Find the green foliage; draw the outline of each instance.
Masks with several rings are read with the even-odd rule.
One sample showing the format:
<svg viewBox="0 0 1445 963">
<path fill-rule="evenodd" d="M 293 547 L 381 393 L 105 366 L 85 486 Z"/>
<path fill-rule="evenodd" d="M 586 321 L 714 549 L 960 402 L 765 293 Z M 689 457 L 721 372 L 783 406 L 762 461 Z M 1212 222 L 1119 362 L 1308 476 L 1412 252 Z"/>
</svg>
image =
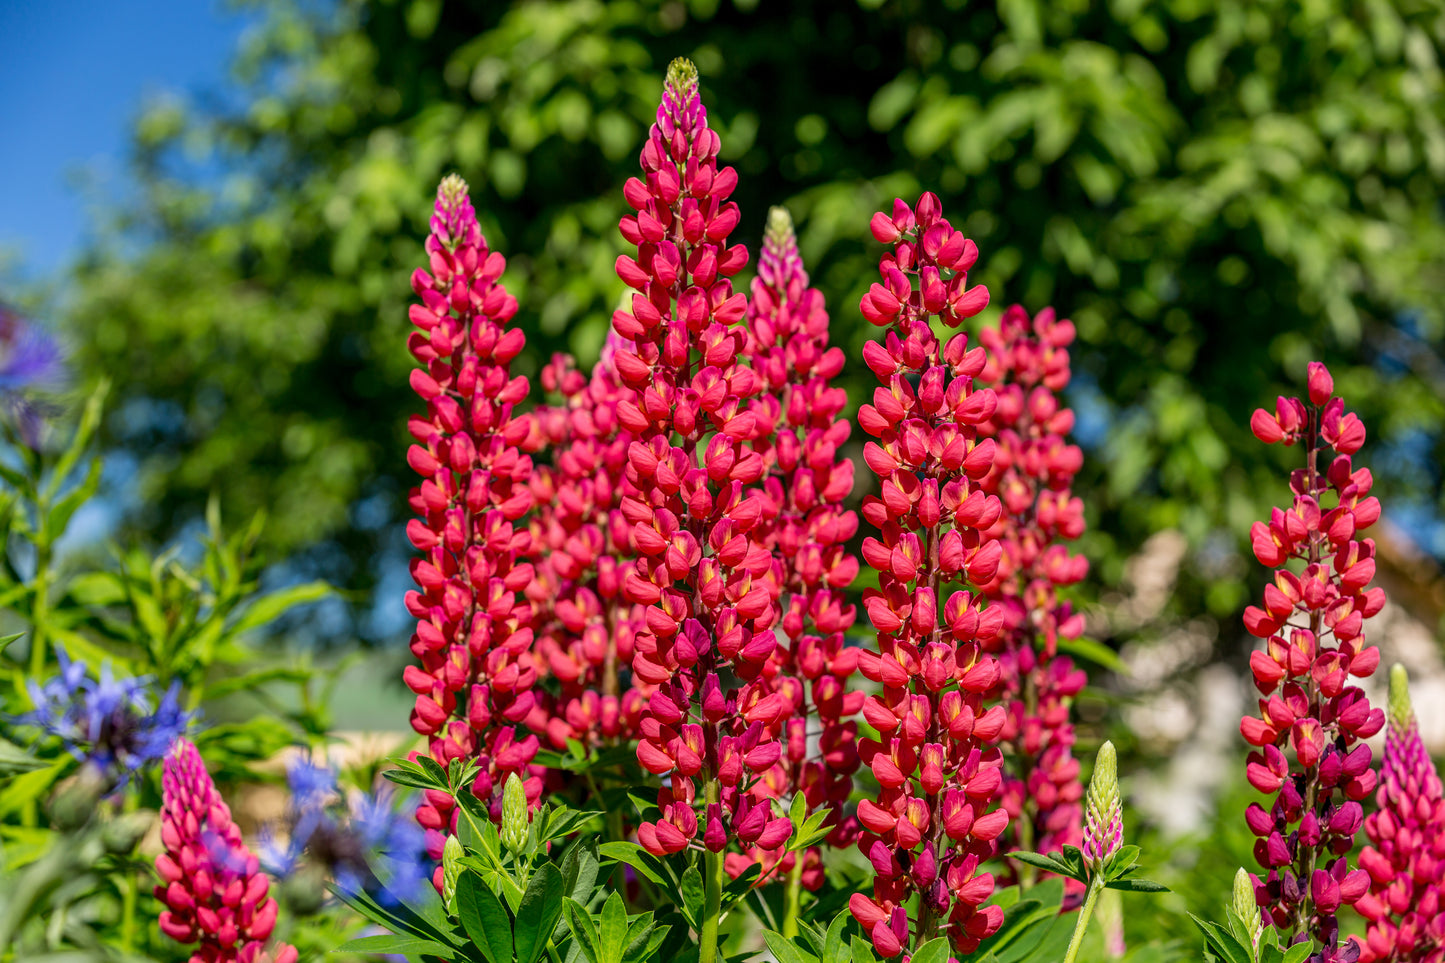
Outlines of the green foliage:
<svg viewBox="0 0 1445 963">
<path fill-rule="evenodd" d="M 147 508 L 134 522 L 153 534 L 177 530 L 218 490 L 229 513 L 275 512 L 268 537 L 286 547 L 328 546 L 314 557 L 355 587 L 369 585 L 388 543 L 376 509 L 404 514 L 407 291 L 436 180 L 452 169 L 469 179 L 488 239 L 512 260 L 505 279 L 520 299 L 532 372 L 556 349 L 594 358 L 622 286 L 613 273 L 622 186 L 655 109 L 663 67 L 677 54 L 693 58 L 727 160 L 740 168 L 741 237 L 759 237 L 768 204 L 786 202 L 797 217 L 806 263 L 829 300 L 857 400 L 864 327 L 854 307 L 877 258 L 864 226 L 879 204 L 932 187 L 978 245 L 995 304 L 1054 305 L 1077 321 L 1085 409 L 1113 426 L 1109 444 L 1093 448 L 1077 489 L 1093 493 L 1087 551 L 1103 581 L 1118 581 L 1124 556 L 1161 526 L 1232 546 L 1270 496 L 1284 491 L 1277 459 L 1248 435 L 1249 410 L 1302 378 L 1306 360 L 1323 356 L 1377 438 L 1414 438 L 1439 461 L 1445 394 L 1434 349 L 1442 333 L 1440 204 L 1445 177 L 1440 18 L 1423 2 L 1129 0 L 1103 4 L 1010 0 L 997 6 L 913 0 L 764 4 L 707 0 L 573 0 L 514 4 L 271 0 L 235 63 L 235 110 L 164 105 L 141 118 L 135 133 L 141 197 L 73 277 L 71 321 L 85 366 L 112 375 L 126 408 L 106 425 L 106 440 L 141 455 Z M 1234 562 L 1215 551 L 1184 571 L 1180 604 L 1227 618 L 1244 604 Z M 1379 475 L 1381 497 L 1440 502 L 1440 478 L 1413 468 Z M 188 178 L 182 147 L 229 172 L 212 186 Z"/>
<path fill-rule="evenodd" d="M 447 769 L 424 755 L 415 762 L 401 760 L 386 776 L 404 787 L 447 791 L 457 799 L 462 815 L 457 834 L 465 854 L 456 859 L 455 906 L 447 909 L 428 887 L 422 903 L 406 903 L 390 894 L 335 890 L 338 896 L 368 919 L 391 930 L 393 935 L 365 937 L 348 943 L 341 949 L 483 963 L 554 963 L 581 958 L 590 963 L 644 963 L 657 957 L 673 932 L 686 936 L 673 924 L 656 924 L 654 912 L 630 913 L 622 894 L 608 886 L 604 867 L 620 860 L 647 866 L 635 844 L 613 842 L 600 847 L 588 828 L 598 826 L 600 814 L 545 803 L 532 815 L 523 839 L 516 846 L 504 845 L 505 831 L 493 823 L 468 788 L 477 770 L 456 760 Z"/>
<path fill-rule="evenodd" d="M 136 855 L 136 846 L 154 821 L 160 800 L 157 773 L 142 773 L 115 794 L 51 737 L 13 719 L 33 707 L 27 681 L 41 685 L 52 672 L 57 648 L 86 664 L 92 677 L 105 665 L 114 677 L 148 676 L 159 689 L 178 682 L 183 706 L 209 713 L 227 696 L 244 691 L 273 710 L 242 721 L 212 725 L 195 736 L 222 782 L 253 777 L 245 767 L 299 741 L 321 738 L 328 728 L 324 691 L 315 692 L 308 666 L 261 668 L 254 637 L 298 605 L 331 593 L 322 582 L 268 593 L 259 590 L 261 517 L 236 534 L 223 530 L 217 502 L 210 505 L 198 560 L 188 565 L 175 550 L 155 557 L 140 549 L 115 550 L 109 559 L 73 549 L 62 554 L 62 541 L 78 511 L 97 494 L 101 477 L 100 458 L 92 451 L 107 392 L 104 382 L 84 405 L 78 423 L 60 451 L 36 451 L 9 437 L 0 457 L 0 618 L 25 630 L 0 637 L 0 911 L 0 960 L 166 959 L 175 945 L 159 938 L 150 859 Z M 269 690 L 280 684 L 297 688 L 299 709 L 282 707 Z M 317 931 L 325 934 L 330 924 L 317 920 Z"/>
</svg>

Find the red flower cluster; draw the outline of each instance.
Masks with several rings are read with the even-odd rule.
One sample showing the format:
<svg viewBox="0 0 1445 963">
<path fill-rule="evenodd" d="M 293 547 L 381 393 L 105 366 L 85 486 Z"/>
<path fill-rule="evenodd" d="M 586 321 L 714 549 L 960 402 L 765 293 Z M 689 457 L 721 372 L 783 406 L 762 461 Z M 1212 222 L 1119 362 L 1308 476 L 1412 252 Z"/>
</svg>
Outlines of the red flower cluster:
<svg viewBox="0 0 1445 963">
<path fill-rule="evenodd" d="M 790 713 L 783 730 L 785 750 L 777 763 L 753 785 L 758 798 L 804 795 L 808 811 L 831 809 L 829 844 L 851 846 L 857 835 L 856 820 L 841 817 L 858 765 L 856 717 L 865 694 L 847 688 L 856 666 L 858 649 L 844 647 L 844 634 L 857 617 L 843 592 L 858 573 L 858 563 L 843 544 L 857 532 L 857 515 L 841 507 L 853 486 L 853 463 L 838 453 L 850 434 L 851 423 L 839 418 L 847 403 L 846 391 L 828 384 L 844 366 L 842 349 L 828 346 L 829 319 L 821 292 L 809 286 L 788 212 L 775 206 L 770 212 L 749 311 L 747 352 L 765 391 L 749 403 L 759 425 L 754 447 L 768 464 L 763 482 L 766 499 L 760 537 L 772 554 L 782 591 L 780 624 L 784 638 L 763 670 L 771 688 L 785 697 Z M 756 860 L 764 866 L 760 880 L 770 879 L 774 868 L 796 875 L 802 887 L 815 891 L 823 881 L 820 851 L 811 848 L 800 863 L 793 854 L 753 848 L 746 854 L 728 854 L 725 866 L 735 878 Z"/>
<path fill-rule="evenodd" d="M 634 438 L 617 421 L 617 404 L 631 392 L 620 386 L 612 363 L 621 341 L 613 334 L 589 379 L 573 368 L 570 357 L 558 354 L 542 373 L 543 388 L 562 397 L 563 404 L 538 407 L 536 423 L 553 456 L 552 466 L 536 465 L 531 483 L 537 508 L 532 523 L 533 543 L 538 552 L 535 581 L 525 590 L 537 620 L 536 650 L 540 661 L 557 681 L 561 691 L 540 717 L 538 728 L 558 750 L 565 748 L 570 738 L 589 745 L 613 744 L 634 736 L 648 693 L 633 687 L 623 688 L 623 672 L 629 673 L 636 634 L 644 629 L 642 608 L 625 600 L 621 585 L 630 565 L 629 524 L 620 507 L 624 495 L 637 495 L 625 478 L 628 449 Z"/>
<path fill-rule="evenodd" d="M 978 427 L 981 434 L 997 439 L 993 471 L 983 480 L 983 489 L 1000 498 L 1004 511 L 988 535 L 1002 545 L 1002 557 L 994 579 L 978 587 L 1004 615 L 998 657 L 1003 671 L 999 695 L 1009 710 L 1003 734 L 1008 769 L 1001 803 L 1010 816 L 1010 835 L 1005 848 L 1049 852 L 1080 843 L 1082 787 L 1078 760 L 1073 757 L 1074 731 L 1069 717 L 1070 703 L 1086 684 L 1086 674 L 1056 649 L 1059 638 L 1076 639 L 1084 629 L 1083 617 L 1058 598 L 1058 588 L 1076 583 L 1088 573 L 1087 559 L 1070 553 L 1062 541 L 1078 538 L 1085 528 L 1082 502 L 1069 488 L 1083 460 L 1079 448 L 1064 441 L 1074 422 L 1073 410 L 1061 406 L 1058 396 L 1072 377 L 1068 347 L 1076 336 L 1073 324 L 1046 308 L 1032 320 L 1017 304 L 1004 312 L 998 329 L 985 328 L 979 336 L 989 358 L 978 380 L 994 389 L 999 403 L 993 417 Z"/>
<path fill-rule="evenodd" d="M 527 771 L 540 745 L 535 735 L 518 736 L 515 726 L 535 709 L 532 610 L 517 594 L 534 580 L 530 531 L 516 524 L 532 506 L 531 459 L 518 448 L 533 430 L 530 417 L 514 415 L 514 407 L 528 396 L 528 379 L 509 376 L 509 364 L 526 344 L 522 331 L 505 327 L 516 312 L 517 302 L 498 281 L 506 263 L 500 253 L 488 251 L 463 181 L 454 175 L 441 181 L 427 244 L 430 268 L 415 271 L 411 285 L 422 302 L 409 309 L 416 330 L 407 346 L 422 365 L 411 372 L 411 385 L 426 403 L 426 414 L 411 417 L 408 427 L 415 441 L 407 461 L 424 480 L 409 496 L 417 517 L 408 523 L 407 536 L 421 554 L 410 566 L 419 590 L 407 593 L 406 608 L 418 620 L 410 648 L 422 664 L 406 667 L 405 682 L 417 696 L 410 724 L 429 739 L 429 754 L 445 766 L 453 758 L 478 759 L 482 766 L 472 788 L 498 818 L 507 774 L 523 774 L 531 802 L 541 796 L 541 778 Z M 428 831 L 428 850 L 439 860 L 445 836 L 456 825 L 455 801 L 445 793 L 430 790 L 416 817 Z"/>
<path fill-rule="evenodd" d="M 1247 775 L 1257 790 L 1277 797 L 1269 810 L 1252 803 L 1245 816 L 1256 837 L 1255 858 L 1269 872 L 1263 881 L 1256 879 L 1256 901 L 1287 936 L 1304 934 L 1317 940 L 1326 961 L 1351 951 L 1338 945 L 1337 908 L 1355 904 L 1369 889 L 1369 874 L 1349 868 L 1347 857 L 1364 817 L 1361 803 L 1377 786 L 1369 747 L 1362 741 L 1383 728 L 1384 712 L 1371 708 L 1362 690 L 1346 681 L 1371 675 L 1379 663 L 1379 650 L 1365 645 L 1362 622 L 1384 605 L 1384 590 L 1366 588 L 1375 574 L 1374 540 L 1358 536 L 1379 518 L 1380 504 L 1369 493 L 1373 479 L 1368 469 L 1352 469 L 1351 456 L 1363 445 L 1364 429 L 1356 415 L 1345 413 L 1324 364 L 1309 365 L 1308 399 L 1279 398 L 1274 415 L 1257 409 L 1250 425 L 1260 441 L 1303 445 L 1306 466 L 1291 473 L 1292 504 L 1251 528 L 1254 553 L 1261 563 L 1277 570 L 1264 592 L 1263 607 L 1248 607 L 1244 621 L 1250 633 L 1268 642 L 1250 657 L 1255 684 L 1262 694 L 1258 716 L 1246 715 L 1241 722 L 1242 736 L 1258 750 L 1250 754 Z M 1327 445 L 1336 455 L 1326 466 L 1319 463 Z"/>
<path fill-rule="evenodd" d="M 988 584 L 996 577 L 1003 546 L 984 535 L 998 522 L 1002 509 L 998 497 L 982 490 L 999 446 L 993 439 L 979 439 L 979 428 L 995 415 L 998 400 L 992 390 L 974 387 L 987 362 L 983 348 L 970 349 L 964 332 L 941 344 L 929 323 L 936 318 L 952 328 L 987 305 L 987 289 L 965 284 L 978 249 L 943 218 L 938 197 L 926 192 L 914 208 L 897 199 L 892 213 L 873 216 L 874 238 L 894 246 L 880 261 L 881 280 L 864 297 L 860 308 L 869 322 L 888 328 L 884 342 L 865 343 L 864 360 L 882 384 L 858 413 L 861 427 L 878 441 L 865 444 L 864 459 L 880 480 L 881 495 L 864 498 L 863 516 L 879 533 L 862 541 L 863 558 L 879 573 L 879 587 L 864 593 L 864 604 L 877 631 L 877 651 L 867 650 L 859 657 L 859 671 L 883 690 L 865 700 L 862 713 L 881 738 L 861 740 L 860 755 L 881 786 L 879 798 L 859 803 L 858 820 L 866 830 L 858 845 L 875 867 L 873 897 L 855 893 L 849 905 L 882 956 L 894 956 L 910 944 L 946 932 L 960 952 L 970 952 L 1002 923 L 1000 907 L 980 907 L 994 889 L 994 879 L 978 866 L 994 854 L 1009 817 L 1003 809 L 989 809 L 1002 787 L 1002 755 L 996 744 L 1007 721 L 1003 706 L 984 707 L 984 698 L 1000 682 L 1000 664 L 989 653 L 1003 626 L 1003 609 L 964 589 L 945 595 L 950 583 Z M 917 892 L 916 918 L 910 921 L 905 904 Z"/>
<path fill-rule="evenodd" d="M 165 851 L 156 858 L 156 869 L 161 881 L 154 894 L 167 908 L 158 918 L 162 932 L 181 943 L 200 943 L 189 963 L 296 963 L 297 949 L 283 943 L 268 952 L 264 945 L 275 927 L 278 907 L 275 899 L 268 896 L 269 880 L 260 870 L 258 858 L 245 845 L 227 806 L 216 789 L 196 746 L 184 739 L 178 741 L 164 762 L 161 836 Z"/>
<path fill-rule="evenodd" d="M 1371 843 L 1360 854 L 1360 866 L 1370 874 L 1370 892 L 1356 901 L 1355 908 L 1370 924 L 1360 952 L 1361 963 L 1440 963 L 1445 960 L 1445 800 L 1440 779 L 1424 745 L 1410 702 L 1405 668 L 1397 664 L 1391 669 L 1388 725 L 1376 799 L 1379 809 L 1364 820 L 1364 830 Z"/>
<path fill-rule="evenodd" d="M 765 429 L 749 405 L 763 381 L 744 361 L 746 299 L 728 280 L 747 263 L 746 248 L 726 243 L 739 218 L 737 205 L 727 200 L 738 182 L 734 169 L 717 167 L 720 138 L 708 128 L 693 64 L 679 59 L 669 67 L 661 106 L 640 157 L 645 179 L 630 178 L 623 191 L 634 212 L 619 227 L 638 255 L 618 257 L 617 272 L 634 292 L 630 311 L 615 312 L 612 326 L 622 341 L 612 359 L 627 396 L 616 405 L 619 424 L 632 434 L 625 477 L 636 495 L 624 495 L 620 504 L 638 560 L 621 581 L 625 600 L 647 607 L 632 659 L 634 679 L 654 687 L 639 725 L 638 762 L 651 773 L 670 777 L 658 793 L 659 819 L 639 827 L 638 841 L 654 854 L 679 852 L 700 834 L 708 851 L 721 853 L 731 836 L 762 849 L 777 848 L 792 832 L 788 819 L 775 817 L 769 802 L 749 793 L 750 784 L 781 759 L 780 731 L 791 708 L 785 695 L 772 689 L 764 672 L 774 652 L 780 583 L 764 537 L 768 497 L 758 486 L 767 464 L 751 443 Z M 694 809 L 698 780 L 703 783 L 703 820 Z M 736 690 L 723 689 L 724 674 L 742 683 Z"/>
</svg>

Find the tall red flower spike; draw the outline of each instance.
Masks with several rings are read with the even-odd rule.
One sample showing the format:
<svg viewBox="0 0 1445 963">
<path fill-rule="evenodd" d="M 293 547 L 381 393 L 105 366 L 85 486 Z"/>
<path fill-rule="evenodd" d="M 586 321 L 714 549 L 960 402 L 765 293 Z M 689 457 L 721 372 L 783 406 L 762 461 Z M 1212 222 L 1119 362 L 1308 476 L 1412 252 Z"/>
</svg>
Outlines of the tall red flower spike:
<svg viewBox="0 0 1445 963">
<path fill-rule="evenodd" d="M 218 792 L 196 747 L 189 740 L 178 740 L 164 762 L 161 836 L 165 851 L 155 859 L 160 882 L 154 894 L 167 907 L 158 918 L 162 932 L 181 943 L 200 943 L 189 963 L 257 963 L 264 958 L 276 963 L 296 963 L 297 949 L 281 943 L 268 952 L 264 945 L 275 927 L 278 907 L 275 899 L 268 896 L 269 880 L 260 870 L 258 857 L 247 848 L 226 804 Z"/>
<path fill-rule="evenodd" d="M 993 466 L 998 443 L 979 437 L 979 427 L 995 415 L 997 396 L 973 383 L 987 365 L 984 348 L 969 349 L 964 332 L 940 342 L 930 325 L 935 319 L 953 328 L 988 304 L 987 289 L 965 284 L 978 249 L 943 218 L 938 197 L 926 192 L 914 208 L 897 199 L 892 214 L 876 213 L 871 226 L 875 238 L 894 247 L 880 261 L 881 283 L 874 283 L 860 305 L 866 319 L 887 330 L 885 341 L 865 343 L 864 360 L 882 384 L 857 415 L 862 429 L 878 441 L 865 444 L 864 459 L 879 478 L 881 495 L 864 498 L 863 516 L 879 533 L 862 542 L 863 557 L 879 574 L 879 588 L 865 591 L 864 603 L 877 633 L 877 651 L 865 650 L 859 659 L 860 673 L 883 688 L 864 702 L 863 714 L 881 737 L 860 742 L 860 755 L 881 785 L 879 798 L 860 802 L 857 817 L 866 831 L 858 844 L 875 868 L 873 897 L 855 893 L 849 905 L 883 957 L 943 933 L 965 954 L 1001 925 L 1002 909 L 981 906 L 995 888 L 992 875 L 978 872 L 980 863 L 994 855 L 1009 818 L 1005 810 L 991 807 L 1002 786 L 1002 755 L 996 744 L 1007 720 L 1004 706 L 984 707 L 984 697 L 1000 680 L 1000 665 L 986 650 L 997 643 L 1004 611 L 965 589 L 946 594 L 951 583 L 988 584 L 996 575 L 1003 546 L 983 535 L 999 520 L 1001 504 L 981 486 Z M 913 920 L 904 905 L 915 892 L 919 895 Z"/>
<path fill-rule="evenodd" d="M 844 352 L 828 345 L 829 319 L 821 292 L 809 286 L 788 212 L 777 206 L 770 210 L 749 312 L 748 354 L 765 391 L 749 404 L 758 421 L 756 447 L 768 465 L 763 485 L 767 500 L 760 528 L 784 594 L 780 597 L 782 641 L 763 670 L 771 688 L 784 696 L 789 707 L 782 757 L 753 785 L 756 798 L 786 798 L 802 792 L 809 812 L 828 808 L 831 846 L 850 846 L 857 837 L 856 820 L 842 816 L 858 766 L 856 717 L 865 695 L 848 691 L 847 681 L 856 668 L 858 649 L 844 647 L 844 634 L 857 617 L 843 592 L 857 575 L 858 563 L 843 544 L 857 532 L 857 515 L 841 506 L 853 488 L 853 463 L 838 453 L 850 434 L 851 422 L 839 418 L 847 403 L 846 391 L 828 384 L 843 368 Z M 749 853 L 728 855 L 725 866 L 735 878 L 756 860 L 764 866 L 760 880 L 773 880 L 775 868 L 789 878 L 794 899 L 799 886 L 815 891 L 824 881 L 820 852 L 815 846 L 799 859 L 781 849 L 770 852 L 754 847 Z"/>
<path fill-rule="evenodd" d="M 636 634 L 644 629 L 643 608 L 624 599 L 621 585 L 630 565 L 629 524 L 620 507 L 624 494 L 637 495 L 625 478 L 628 448 L 634 439 L 617 421 L 617 404 L 632 393 L 618 383 L 613 359 L 621 341 L 613 333 L 589 379 L 573 368 L 570 357 L 558 354 L 541 374 L 545 389 L 562 396 L 562 404 L 538 407 L 536 421 L 543 440 L 553 454 L 553 464 L 536 466 L 532 481 L 536 507 L 532 522 L 537 577 L 526 591 L 538 623 L 536 647 L 540 662 L 557 681 L 561 693 L 533 725 L 560 751 L 573 739 L 591 747 L 614 744 L 634 737 L 649 690 L 627 685 Z"/>
<path fill-rule="evenodd" d="M 1377 786 L 1369 747 L 1362 741 L 1380 730 L 1386 719 L 1347 678 L 1368 678 L 1379 664 L 1379 649 L 1365 646 L 1362 621 L 1380 610 L 1385 600 L 1382 588 L 1367 588 L 1375 573 L 1374 540 L 1359 536 L 1380 517 L 1379 500 L 1368 495 L 1373 481 L 1369 469 L 1352 469 L 1351 457 L 1364 444 L 1365 428 L 1333 393 L 1333 380 L 1323 364 L 1310 363 L 1307 399 L 1279 397 L 1274 414 L 1257 409 L 1250 425 L 1261 442 L 1303 445 L 1305 466 L 1291 473 L 1292 503 L 1288 509 L 1275 508 L 1269 522 L 1255 522 L 1251 532 L 1254 553 L 1261 563 L 1276 570 L 1259 607 L 1249 606 L 1243 619 L 1250 633 L 1267 641 L 1264 649 L 1251 654 L 1251 667 L 1260 698 L 1258 715 L 1245 715 L 1239 728 L 1246 741 L 1257 749 L 1249 755 L 1247 778 L 1260 792 L 1276 795 L 1270 810 L 1251 803 L 1245 817 L 1257 839 L 1254 856 L 1268 874 L 1256 883 L 1256 900 L 1287 939 L 1315 939 L 1320 960 L 1352 958 L 1354 950 L 1338 943 L 1337 909 L 1357 902 L 1369 889 L 1368 873 L 1350 869 L 1347 858 L 1363 820 L 1362 802 Z"/>
<path fill-rule="evenodd" d="M 1058 397 L 1071 378 L 1069 347 L 1075 336 L 1074 325 L 1046 308 L 1033 319 L 1017 304 L 1005 311 L 997 329 L 985 328 L 978 336 L 989 357 L 978 382 L 993 387 L 999 402 L 993 417 L 978 427 L 981 433 L 996 439 L 998 446 L 993 470 L 983 481 L 984 490 L 998 495 L 1005 510 L 988 535 L 1001 543 L 1002 556 L 996 577 L 979 587 L 1003 613 L 1000 694 L 1009 711 L 1003 734 L 1007 772 L 1002 802 L 1011 819 L 1005 850 L 1049 852 L 1080 843 L 1082 786 L 1072 748 L 1075 738 L 1069 713 L 1071 701 L 1086 685 L 1086 674 L 1057 650 L 1059 639 L 1076 639 L 1084 629 L 1083 617 L 1058 598 L 1058 588 L 1076 583 L 1088 573 L 1087 559 L 1069 553 L 1064 541 L 1078 538 L 1085 526 L 1082 501 L 1069 488 L 1082 462 L 1082 452 L 1064 439 L 1075 423 L 1072 410 L 1061 405 Z"/>
<path fill-rule="evenodd" d="M 701 833 L 706 851 L 718 855 L 733 836 L 744 844 L 773 850 L 790 835 L 792 825 L 747 790 L 780 759 L 779 729 L 791 709 L 786 696 L 772 689 L 764 672 L 776 646 L 779 585 L 760 524 L 769 498 L 757 486 L 767 465 L 750 443 L 759 435 L 759 420 L 747 404 L 762 388 L 760 377 L 740 359 L 748 337 L 742 326 L 748 300 L 728 280 L 747 263 L 746 249 L 726 243 L 739 218 L 737 204 L 727 201 L 738 180 L 733 168 L 717 168 L 718 135 L 708 128 L 693 64 L 681 59 L 670 65 L 657 118 L 640 156 L 645 179 L 629 178 L 623 193 L 634 211 L 619 224 L 625 240 L 637 246 L 636 256 L 618 257 L 617 273 L 633 290 L 631 310 L 615 312 L 612 326 L 622 341 L 613 357 L 619 379 L 631 394 L 617 405 L 618 422 L 637 439 L 630 444 L 626 480 L 639 493 L 620 502 L 639 559 L 622 580 L 625 599 L 646 606 L 645 627 L 634 642 L 633 678 L 655 687 L 640 725 L 639 762 L 649 772 L 670 777 L 657 798 L 661 817 L 638 828 L 639 843 L 655 854 L 679 852 Z M 724 690 L 726 677 L 738 679 L 739 689 Z"/>
<path fill-rule="evenodd" d="M 421 554 L 410 565 L 418 590 L 406 594 L 406 608 L 418 620 L 410 648 L 421 664 L 406 667 L 404 679 L 416 696 L 411 726 L 428 738 L 428 752 L 443 765 L 456 758 L 477 759 L 482 767 L 471 789 L 499 820 L 503 786 L 509 773 L 522 774 L 532 804 L 541 796 L 542 780 L 529 767 L 540 745 L 535 735 L 519 736 L 516 727 L 536 706 L 531 607 L 516 595 L 534 579 L 530 533 L 519 521 L 533 505 L 530 457 L 518 449 L 533 430 L 529 419 L 512 411 L 529 393 L 528 379 L 509 374 L 509 365 L 526 344 L 522 330 L 506 328 L 518 305 L 498 281 L 506 262 L 500 253 L 488 251 L 463 181 L 453 174 L 440 183 L 428 242 L 429 268 L 415 271 L 411 284 L 422 303 L 412 304 L 409 349 L 422 366 L 411 372 L 411 386 L 426 403 L 426 413 L 411 417 L 408 427 L 416 443 L 408 450 L 407 462 L 423 479 L 408 500 L 418 516 L 407 524 L 408 538 Z M 447 793 L 429 790 L 416 818 L 428 831 L 429 855 L 440 860 L 445 834 L 455 829 L 456 805 Z"/>
<path fill-rule="evenodd" d="M 1369 923 L 1366 939 L 1361 944 L 1360 963 L 1440 963 L 1445 960 L 1445 800 L 1440 779 L 1424 745 L 1410 701 L 1405 667 L 1397 664 L 1391 667 L 1387 728 L 1376 800 L 1378 810 L 1364 819 L 1364 832 L 1371 842 L 1360 854 L 1360 866 L 1370 874 L 1370 892 L 1355 902 L 1355 908 Z"/>
</svg>

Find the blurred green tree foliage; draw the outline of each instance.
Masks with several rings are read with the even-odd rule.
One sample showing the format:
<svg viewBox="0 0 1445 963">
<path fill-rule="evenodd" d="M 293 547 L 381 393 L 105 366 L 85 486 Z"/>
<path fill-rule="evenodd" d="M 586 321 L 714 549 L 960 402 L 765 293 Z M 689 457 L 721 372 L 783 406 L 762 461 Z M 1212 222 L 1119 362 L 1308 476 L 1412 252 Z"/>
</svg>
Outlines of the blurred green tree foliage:
<svg viewBox="0 0 1445 963">
<path fill-rule="evenodd" d="M 1091 504 L 1090 554 L 1106 583 L 1120 578 L 1123 555 L 1159 526 L 1180 526 L 1199 550 L 1186 570 L 1186 600 L 1226 617 L 1244 604 L 1240 539 L 1264 506 L 1285 496 L 1284 455 L 1253 442 L 1246 425 L 1252 408 L 1301 383 L 1307 359 L 1323 356 L 1367 423 L 1387 505 L 1439 510 L 1445 371 L 1442 361 L 1445 131 L 1441 68 L 1445 7 L 1421 0 L 1002 0 L 996 5 L 949 0 L 634 0 L 500 3 L 424 0 L 264 2 L 235 62 L 236 86 L 212 103 L 154 105 L 134 130 L 140 198 L 77 270 L 71 319 L 83 364 L 112 378 L 124 406 L 108 425 L 110 442 L 141 457 L 144 530 L 163 537 L 195 517 L 215 489 L 234 516 L 268 507 L 283 549 L 308 548 L 330 578 L 365 588 L 388 552 L 397 559 L 405 486 L 408 274 L 419 261 L 434 184 L 451 169 L 470 180 L 488 239 L 511 259 L 506 279 L 521 301 L 532 372 L 556 349 L 594 359 L 623 286 L 613 274 L 622 199 L 670 57 L 693 57 L 727 160 L 740 168 L 741 237 L 759 237 L 768 203 L 787 202 L 856 374 L 865 328 L 855 306 L 877 263 L 867 218 L 893 197 L 932 188 L 982 250 L 980 274 L 996 304 L 1055 305 L 1079 324 L 1077 403 L 1089 461 L 1079 486 Z"/>
</svg>

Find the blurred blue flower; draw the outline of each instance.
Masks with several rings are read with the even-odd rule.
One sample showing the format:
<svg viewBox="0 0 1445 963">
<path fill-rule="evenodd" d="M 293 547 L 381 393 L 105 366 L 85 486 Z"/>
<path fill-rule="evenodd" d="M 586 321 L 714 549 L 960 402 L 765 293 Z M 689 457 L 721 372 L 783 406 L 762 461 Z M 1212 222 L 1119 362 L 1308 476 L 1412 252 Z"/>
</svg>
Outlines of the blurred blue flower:
<svg viewBox="0 0 1445 963">
<path fill-rule="evenodd" d="M 352 791 L 343 805 L 334 770 L 301 758 L 288 767 L 288 782 L 292 795 L 286 829 L 287 843 L 282 846 L 275 827 L 265 827 L 260 834 L 260 857 L 268 872 L 284 880 L 309 865 L 323 869 L 343 891 L 369 891 L 382 903 L 415 898 L 430 881 L 432 867 L 426 856 L 424 833 L 409 815 L 397 811 L 394 794 L 388 786 L 374 794 Z"/>
<path fill-rule="evenodd" d="M 65 372 L 61 351 L 56 341 L 38 326 L 4 304 L 0 304 L 0 396 L 17 426 L 23 443 L 32 448 L 40 447 L 43 415 L 32 393 L 35 389 L 53 388 L 59 384 Z"/>
<path fill-rule="evenodd" d="M 71 659 L 61 646 L 56 647 L 60 673 L 41 685 L 29 679 L 28 689 L 34 710 L 13 719 L 17 724 L 34 727 L 61 740 L 67 751 L 80 760 L 91 764 L 114 781 L 114 789 L 122 789 L 135 774 L 162 760 L 174 741 L 185 733 L 198 714 L 181 709 L 178 683 L 173 683 L 157 700 L 149 677 L 115 678 L 108 662 L 101 667 L 98 679 L 90 678 L 85 661 Z"/>
</svg>

